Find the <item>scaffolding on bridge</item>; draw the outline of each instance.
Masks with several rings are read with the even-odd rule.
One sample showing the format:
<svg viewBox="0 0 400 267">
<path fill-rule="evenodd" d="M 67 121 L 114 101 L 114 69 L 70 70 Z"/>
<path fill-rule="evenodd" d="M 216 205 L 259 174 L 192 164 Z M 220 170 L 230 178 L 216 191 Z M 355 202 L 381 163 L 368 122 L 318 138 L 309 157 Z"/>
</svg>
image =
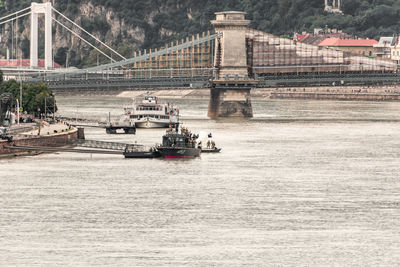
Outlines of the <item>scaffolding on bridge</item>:
<svg viewBox="0 0 400 267">
<path fill-rule="evenodd" d="M 270 75 L 316 73 L 344 73 L 351 72 L 355 73 L 372 72 L 395 72 L 398 66 L 392 61 L 388 60 L 376 59 L 361 55 L 357 55 L 330 48 L 320 47 L 315 45 L 300 43 L 290 39 L 277 36 L 252 29 L 248 29 L 246 36 L 248 55 L 249 72 L 253 75 Z"/>
<path fill-rule="evenodd" d="M 134 58 L 147 55 L 146 59 L 134 63 L 126 68 L 129 69 L 126 73 L 126 78 L 142 78 L 165 77 L 183 77 L 206 76 L 213 75 L 210 72 L 213 68 L 215 43 L 213 38 L 208 38 L 211 36 L 210 32 L 200 34 L 167 44 L 163 47 L 164 53 L 159 56 L 152 57 L 151 55 L 160 51 L 162 49 L 153 49 L 136 52 L 134 54 Z M 174 49 L 180 45 L 189 44 L 193 44 L 180 49 Z M 205 39 L 204 42 L 199 40 Z"/>
<path fill-rule="evenodd" d="M 71 71 L 62 73 L 46 75 L 35 80 L 40 81 L 44 81 L 48 82 L 53 81 L 102 79 L 104 80 L 123 79 L 136 79 L 157 78 L 162 77 L 166 78 L 187 77 L 213 77 L 213 73 L 215 69 L 213 66 L 215 45 L 215 40 L 219 36 L 215 34 L 208 32 L 165 45 L 163 48 L 136 52 L 133 58 L 123 60 L 111 63 L 83 69 L 78 69 Z"/>
</svg>

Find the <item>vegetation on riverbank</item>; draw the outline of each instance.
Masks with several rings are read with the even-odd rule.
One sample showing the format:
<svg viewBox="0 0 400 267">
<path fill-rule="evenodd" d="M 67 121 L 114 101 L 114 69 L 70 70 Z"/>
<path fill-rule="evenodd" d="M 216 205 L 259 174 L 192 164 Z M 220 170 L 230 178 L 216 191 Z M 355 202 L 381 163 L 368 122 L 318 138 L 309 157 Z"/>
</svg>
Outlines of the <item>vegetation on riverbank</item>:
<svg viewBox="0 0 400 267">
<path fill-rule="evenodd" d="M 25 111 L 30 114 L 39 114 L 45 112 L 45 106 L 49 107 L 53 107 L 54 103 L 54 96 L 52 92 L 45 83 L 40 83 L 36 84 L 26 83 L 22 83 L 22 111 Z M 15 80 L 3 81 L 3 75 L 0 70 L 0 95 L 4 93 L 10 93 L 13 95 L 14 103 L 15 105 L 17 99 L 20 100 L 20 83 Z M 57 110 L 57 106 L 55 106 L 56 112 Z"/>
</svg>

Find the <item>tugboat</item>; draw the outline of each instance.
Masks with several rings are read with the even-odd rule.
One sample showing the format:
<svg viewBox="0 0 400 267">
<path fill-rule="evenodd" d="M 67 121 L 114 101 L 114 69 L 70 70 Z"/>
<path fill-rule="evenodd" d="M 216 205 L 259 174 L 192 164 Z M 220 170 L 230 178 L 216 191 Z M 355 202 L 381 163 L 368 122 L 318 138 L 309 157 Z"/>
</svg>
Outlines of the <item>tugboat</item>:
<svg viewBox="0 0 400 267">
<path fill-rule="evenodd" d="M 162 145 L 157 146 L 157 149 L 161 156 L 165 158 L 192 158 L 200 156 L 201 151 L 201 147 L 197 146 L 196 138 L 197 140 L 198 136 L 196 135 L 192 135 L 186 128 L 182 128 L 180 134 L 177 128 L 175 129 L 169 128 L 162 139 Z"/>
</svg>

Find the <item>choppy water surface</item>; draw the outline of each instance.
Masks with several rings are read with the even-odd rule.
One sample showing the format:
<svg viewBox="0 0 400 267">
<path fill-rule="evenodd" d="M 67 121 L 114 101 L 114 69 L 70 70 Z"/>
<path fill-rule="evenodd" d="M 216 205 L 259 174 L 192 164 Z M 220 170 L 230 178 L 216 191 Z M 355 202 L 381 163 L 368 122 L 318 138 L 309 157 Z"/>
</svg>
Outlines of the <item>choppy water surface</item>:
<svg viewBox="0 0 400 267">
<path fill-rule="evenodd" d="M 0 266 L 270 266 L 397 266 L 400 260 L 400 103 L 271 100 L 253 102 L 255 116 L 254 120 L 209 120 L 206 116 L 207 100 L 181 100 L 173 100 L 179 105 L 185 125 L 194 131 L 212 131 L 216 141 L 223 149 L 219 155 L 203 155 L 195 160 L 125 159 L 121 156 L 76 154 L 64 153 L 0 160 Z M 130 100 L 103 96 L 84 97 L 59 97 L 58 102 L 60 114 L 99 119 L 105 119 L 109 110 L 115 117 L 123 104 L 129 104 Z M 153 144 L 160 141 L 164 130 L 138 130 L 137 135 L 107 135 L 101 129 L 88 129 L 85 136 L 90 139 Z"/>
</svg>

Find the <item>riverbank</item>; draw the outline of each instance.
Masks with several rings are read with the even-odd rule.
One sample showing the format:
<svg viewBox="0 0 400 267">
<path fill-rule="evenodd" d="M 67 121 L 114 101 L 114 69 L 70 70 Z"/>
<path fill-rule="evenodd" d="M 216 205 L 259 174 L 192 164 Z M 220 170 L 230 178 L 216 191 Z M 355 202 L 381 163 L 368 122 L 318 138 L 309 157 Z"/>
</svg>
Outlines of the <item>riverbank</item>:
<svg viewBox="0 0 400 267">
<path fill-rule="evenodd" d="M 29 155 L 33 155 L 38 153 L 24 150 L 5 148 L 8 146 L 38 146 L 57 147 L 73 145 L 72 144 L 73 139 L 78 139 L 78 130 L 75 128 L 63 123 L 44 125 L 40 127 L 29 127 L 28 131 L 22 132 L 17 133 L 19 134 L 12 134 L 8 140 L 0 140 L 0 158 L 16 156 Z"/>
<path fill-rule="evenodd" d="M 392 86 L 368 87 L 356 86 L 348 87 L 340 86 L 318 87 L 304 87 L 282 88 L 257 88 L 251 90 L 251 98 L 256 99 L 292 99 L 340 100 L 381 101 L 400 101 L 400 85 L 394 85 Z M 107 92 L 85 91 L 56 91 L 57 95 L 111 95 L 123 98 L 133 98 L 148 93 L 159 98 L 170 99 L 195 99 L 210 98 L 210 89 L 191 89 L 185 90 L 181 90 L 148 90 L 112 91 Z"/>
<path fill-rule="evenodd" d="M 274 99 L 305 99 L 328 100 L 345 100 L 352 101 L 356 100 L 365 101 L 400 101 L 400 87 L 391 86 L 379 87 L 360 87 L 356 86 L 354 87 L 326 87 L 304 88 L 277 88 L 270 92 L 269 98 Z"/>
</svg>

